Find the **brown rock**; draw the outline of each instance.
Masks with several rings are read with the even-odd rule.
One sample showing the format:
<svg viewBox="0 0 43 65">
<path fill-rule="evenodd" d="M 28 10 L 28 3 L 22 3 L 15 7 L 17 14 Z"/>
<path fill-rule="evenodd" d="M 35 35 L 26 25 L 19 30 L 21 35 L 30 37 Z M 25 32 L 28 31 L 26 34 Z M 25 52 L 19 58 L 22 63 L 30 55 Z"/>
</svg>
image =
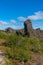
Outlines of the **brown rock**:
<svg viewBox="0 0 43 65">
<path fill-rule="evenodd" d="M 24 27 L 25 35 L 29 36 L 30 37 L 34 37 L 39 39 L 43 39 L 43 30 L 39 30 L 41 29 L 39 28 L 35 30 L 32 28 L 32 25 L 31 20 L 26 20 L 24 23 Z"/>
<path fill-rule="evenodd" d="M 9 27 L 9 29 L 8 27 L 5 31 L 8 33 L 15 33 L 17 32 L 13 29 Z"/>
</svg>

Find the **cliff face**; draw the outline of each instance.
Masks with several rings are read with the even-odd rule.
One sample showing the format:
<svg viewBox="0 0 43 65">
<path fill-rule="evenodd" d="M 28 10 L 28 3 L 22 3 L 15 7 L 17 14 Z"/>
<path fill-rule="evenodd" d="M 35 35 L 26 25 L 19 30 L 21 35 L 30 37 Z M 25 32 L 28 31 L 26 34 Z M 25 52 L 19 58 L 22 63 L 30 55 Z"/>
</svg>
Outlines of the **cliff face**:
<svg viewBox="0 0 43 65">
<path fill-rule="evenodd" d="M 32 24 L 30 20 L 26 20 L 24 23 L 24 27 L 25 35 L 29 36 L 30 37 L 34 37 L 39 39 L 43 39 L 43 30 L 39 30 L 41 29 L 39 28 L 35 30 L 32 28 Z"/>
</svg>

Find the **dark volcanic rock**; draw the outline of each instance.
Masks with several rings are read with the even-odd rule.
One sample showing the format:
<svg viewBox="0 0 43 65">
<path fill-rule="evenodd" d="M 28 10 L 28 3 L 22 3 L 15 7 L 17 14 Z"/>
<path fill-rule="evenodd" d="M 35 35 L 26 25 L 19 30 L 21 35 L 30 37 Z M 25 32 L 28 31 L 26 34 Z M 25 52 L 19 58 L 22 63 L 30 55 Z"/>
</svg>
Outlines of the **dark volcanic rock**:
<svg viewBox="0 0 43 65">
<path fill-rule="evenodd" d="M 24 36 L 24 34 L 29 37 L 35 37 L 33 38 L 43 39 L 43 30 L 40 30 L 40 28 L 36 29 L 33 29 L 32 26 L 31 19 L 30 21 L 29 19 L 25 21 L 24 24 L 24 29 L 19 30 L 15 30 L 11 28 L 7 28 L 5 31 L 5 32 L 10 33 L 16 33 L 18 36 L 19 34 Z"/>
<path fill-rule="evenodd" d="M 32 28 L 32 25 L 31 20 L 26 20 L 24 23 L 24 27 L 25 35 L 29 36 L 30 37 L 34 37 L 39 39 L 43 39 L 43 31 L 41 30 L 39 29 L 41 28 L 39 28 L 35 30 Z"/>
<path fill-rule="evenodd" d="M 35 37 L 40 39 L 41 37 L 41 31 L 39 27 L 38 29 L 34 30 L 35 36 Z"/>
<path fill-rule="evenodd" d="M 19 30 L 15 30 L 11 28 L 7 28 L 5 31 L 5 32 L 10 33 L 16 33 L 18 36 L 19 34 L 22 35 L 24 34 L 24 29 Z"/>
<path fill-rule="evenodd" d="M 24 29 L 20 29 L 22 30 L 16 30 L 16 34 L 18 35 L 21 34 L 19 35 L 24 35 Z"/>
<path fill-rule="evenodd" d="M 34 36 L 34 30 L 33 32 L 32 24 L 30 20 L 26 20 L 24 23 L 24 25 L 25 35 L 29 35 L 27 36 L 32 37 Z"/>
<path fill-rule="evenodd" d="M 16 33 L 16 30 L 15 30 L 11 28 L 7 28 L 5 31 L 5 32 L 10 33 Z"/>
</svg>

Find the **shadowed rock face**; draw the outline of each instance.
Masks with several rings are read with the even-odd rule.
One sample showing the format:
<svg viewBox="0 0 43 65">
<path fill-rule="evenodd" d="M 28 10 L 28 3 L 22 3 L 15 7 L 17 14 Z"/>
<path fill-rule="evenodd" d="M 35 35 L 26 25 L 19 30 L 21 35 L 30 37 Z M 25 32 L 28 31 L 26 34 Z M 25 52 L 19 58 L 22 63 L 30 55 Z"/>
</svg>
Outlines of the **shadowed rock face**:
<svg viewBox="0 0 43 65">
<path fill-rule="evenodd" d="M 16 34 L 19 35 L 19 34 L 22 35 L 24 34 L 24 29 L 20 29 L 22 30 L 16 30 Z"/>
<path fill-rule="evenodd" d="M 29 37 L 33 37 L 34 35 L 34 34 L 31 21 L 30 20 L 26 20 L 24 23 L 24 26 L 25 34 L 29 36 Z"/>
<path fill-rule="evenodd" d="M 34 37 L 39 39 L 43 39 L 43 30 L 39 30 L 41 29 L 39 28 L 35 30 L 32 28 L 32 25 L 31 20 L 26 20 L 24 23 L 24 27 L 25 35 L 29 36 L 30 37 Z"/>
</svg>

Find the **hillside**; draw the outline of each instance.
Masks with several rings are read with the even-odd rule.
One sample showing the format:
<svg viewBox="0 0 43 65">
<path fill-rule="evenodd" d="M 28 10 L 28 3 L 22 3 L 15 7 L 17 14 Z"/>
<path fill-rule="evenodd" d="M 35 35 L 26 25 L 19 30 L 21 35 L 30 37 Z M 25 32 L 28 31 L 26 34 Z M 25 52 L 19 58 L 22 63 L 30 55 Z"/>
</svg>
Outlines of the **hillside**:
<svg viewBox="0 0 43 65">
<path fill-rule="evenodd" d="M 24 23 L 24 29 L 19 30 L 15 30 L 11 28 L 8 28 L 4 31 L 0 31 L 0 50 L 5 53 L 3 54 L 5 55 L 1 54 L 3 55 L 2 57 L 1 55 L 2 59 L 4 55 L 5 60 L 4 62 L 6 63 L 3 65 L 43 65 L 43 31 L 39 29 L 34 30 L 32 27 L 31 21 L 30 20 L 26 20 Z M 1 65 L 1 61 L 0 63 Z M 3 62 L 3 61 L 2 60 L 2 62 Z"/>
</svg>

